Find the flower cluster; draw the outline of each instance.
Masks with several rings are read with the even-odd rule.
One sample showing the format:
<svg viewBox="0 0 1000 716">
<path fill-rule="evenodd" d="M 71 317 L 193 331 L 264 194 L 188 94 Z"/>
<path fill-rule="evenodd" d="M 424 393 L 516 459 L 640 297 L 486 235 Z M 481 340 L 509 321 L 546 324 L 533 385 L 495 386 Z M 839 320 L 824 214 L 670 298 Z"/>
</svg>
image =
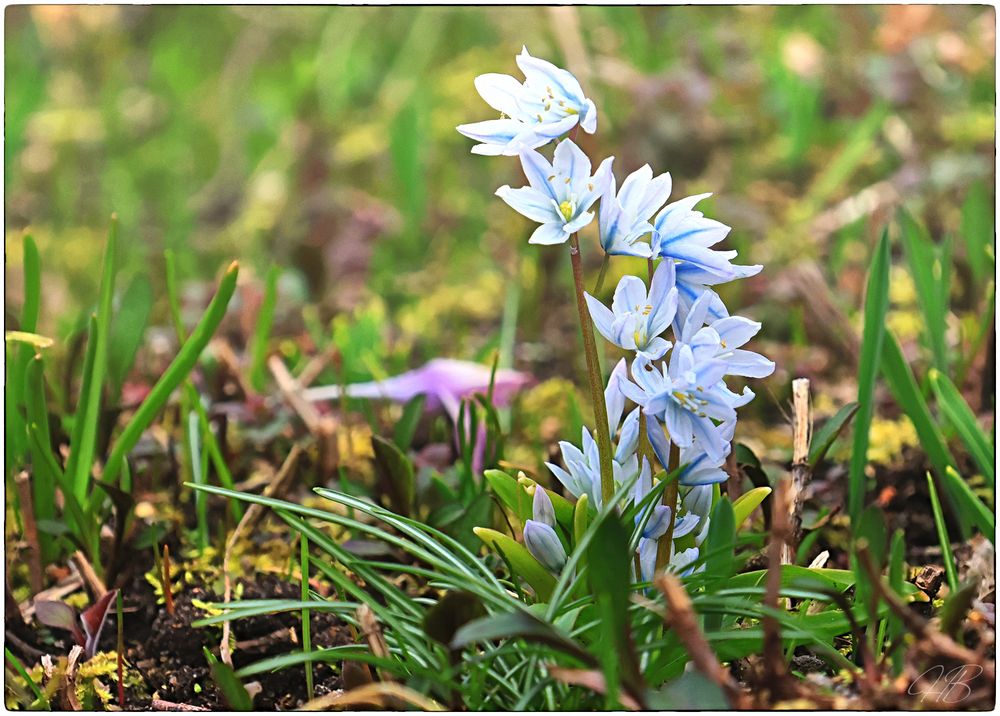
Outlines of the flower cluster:
<svg viewBox="0 0 1000 716">
<path fill-rule="evenodd" d="M 592 223 L 595 217 L 605 258 L 623 255 L 649 259 L 649 285 L 638 275 L 621 278 L 609 307 L 589 292 L 584 295 L 595 328 L 608 342 L 632 355 L 613 368 L 604 393 L 609 435 L 613 438 L 613 472 L 615 488 L 634 481 L 631 502 L 648 506 L 636 517 L 641 533 L 637 551 L 638 579 L 652 580 L 662 539 L 671 539 L 665 566 L 681 573 L 691 568 L 707 535 L 714 485 L 728 477 L 723 466 L 730 451 L 739 409 L 755 397 L 748 387 L 737 394 L 726 385 L 727 376 L 759 378 L 772 374 L 774 363 L 743 347 L 762 328 L 760 323 L 731 314 L 713 287 L 758 273 L 762 267 L 733 264 L 737 251 L 715 249 L 731 228 L 695 209 L 710 194 L 700 194 L 669 201 L 673 188 L 670 173 L 656 174 L 648 164 L 631 173 L 618 185 L 612 170 L 613 158 L 604 159 L 593 172 L 591 160 L 573 140 L 580 126 L 588 133 L 596 132 L 597 110 L 571 73 L 529 55 L 526 48 L 516 60 L 526 80 L 491 73 L 477 78 L 476 86 L 485 101 L 502 114 L 501 118 L 458 127 L 459 132 L 480 142 L 472 151 L 483 155 L 518 155 L 528 185 L 518 188 L 501 186 L 495 193 L 516 211 L 539 225 L 528 240 L 535 244 L 561 244 Z M 547 464 L 553 475 L 573 497 L 585 496 L 598 507 L 603 503 L 598 441 L 584 428 L 581 446 L 560 442 L 563 466 Z M 535 493 L 533 516 L 524 527 L 524 543 L 533 556 L 550 571 L 558 572 L 566 562 L 566 551 L 558 536 L 550 499 L 540 487 Z M 677 504 L 655 504 L 646 499 L 655 484 L 652 456 L 666 472 L 677 470 L 681 493 Z M 539 150 L 554 141 L 556 145 L 550 162 Z M 625 415 L 627 399 L 639 406 Z"/>
</svg>

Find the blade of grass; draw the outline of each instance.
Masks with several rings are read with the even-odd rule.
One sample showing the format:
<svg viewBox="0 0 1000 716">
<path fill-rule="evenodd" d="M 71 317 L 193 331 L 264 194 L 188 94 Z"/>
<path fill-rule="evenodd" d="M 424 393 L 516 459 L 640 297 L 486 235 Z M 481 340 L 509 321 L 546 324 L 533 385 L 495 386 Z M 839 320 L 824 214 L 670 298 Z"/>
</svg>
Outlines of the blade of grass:
<svg viewBox="0 0 1000 716">
<path fill-rule="evenodd" d="M 962 207 L 961 233 L 966 245 L 967 260 L 977 282 L 981 282 L 992 274 L 991 264 L 996 260 L 993 254 L 994 232 L 994 206 L 988 195 L 987 189 L 983 181 L 977 181 L 970 187 L 968 195 Z"/>
<path fill-rule="evenodd" d="M 11 474 L 15 462 L 24 456 L 28 448 L 21 409 L 25 404 L 25 369 L 33 354 L 29 345 L 19 345 L 15 343 L 9 350 L 13 360 L 9 363 L 5 395 L 5 413 L 8 424 L 4 433 L 8 440 L 6 453 L 7 475 Z M 40 260 L 36 244 L 30 234 L 25 234 L 23 238 L 23 264 L 24 298 L 18 334 L 31 335 L 36 331 L 40 308 Z M 5 346 L 10 335 L 9 331 L 5 337 Z"/>
<path fill-rule="evenodd" d="M 86 393 L 81 395 L 83 402 L 78 408 L 76 419 L 80 421 L 79 441 L 71 444 L 71 450 L 77 453 L 73 471 L 69 473 L 77 500 L 81 502 L 87 499 L 90 478 L 97 445 L 97 433 L 99 428 L 102 392 L 108 367 L 110 330 L 113 308 L 112 304 L 117 266 L 118 217 L 113 213 L 104 256 L 98 308 L 95 322 L 91 323 L 92 331 L 88 338 L 88 343 L 93 342 L 93 360 L 85 383 Z"/>
<path fill-rule="evenodd" d="M 93 365 L 95 360 L 97 323 L 96 316 L 91 314 L 88 320 L 88 337 L 81 376 L 81 385 L 72 427 L 70 441 L 71 448 L 66 461 L 65 472 L 71 486 L 78 465 L 80 453 L 74 446 L 78 445 L 82 439 L 84 404 L 89 393 L 89 386 L 93 373 Z M 75 489 L 71 489 L 74 495 L 76 495 Z"/>
<path fill-rule="evenodd" d="M 979 529 L 988 540 L 993 541 L 995 529 L 995 517 L 991 508 L 987 505 L 974 493 L 965 480 L 953 466 L 947 466 L 942 481 L 947 495 L 955 495 L 955 501 L 961 514 L 968 515 L 971 523 Z"/>
<path fill-rule="evenodd" d="M 890 260 L 888 231 L 884 230 L 876 251 L 869 275 L 865 299 L 863 339 L 859 364 L 858 387 L 858 412 L 855 419 L 853 446 L 849 475 L 848 494 L 849 516 L 855 525 L 863 507 L 866 488 L 866 468 L 870 429 L 874 408 L 874 394 L 885 334 L 885 317 L 888 307 L 889 266 Z"/>
<path fill-rule="evenodd" d="M 302 602 L 306 604 L 309 600 L 309 544 L 308 539 L 303 533 L 300 537 L 300 593 Z M 311 651 L 311 637 L 310 610 L 305 607 L 301 610 L 303 654 L 308 655 Z M 307 694 L 309 701 L 314 698 L 313 670 L 311 661 L 305 661 L 306 686 Z"/>
<path fill-rule="evenodd" d="M 947 531 L 941 506 L 932 475 L 930 471 L 926 474 L 933 516 L 944 563 L 947 580 L 952 594 L 958 589 L 958 578 L 950 541 Z"/>
<path fill-rule="evenodd" d="M 181 383 L 193 368 L 221 322 L 235 290 L 239 263 L 233 262 L 227 269 L 220 282 L 216 293 L 195 329 L 122 432 L 115 442 L 105 469 L 104 480 L 113 483 L 121 468 L 121 463 L 165 404 L 172 393 Z"/>
<path fill-rule="evenodd" d="M 193 482 L 198 485 L 205 484 L 206 478 L 204 468 L 207 456 L 202 449 L 201 432 L 197 412 L 191 411 L 187 417 L 188 441 L 190 464 Z M 203 551 L 209 545 L 208 525 L 207 496 L 200 490 L 194 492 L 196 520 L 196 543 L 199 550 Z"/>
<path fill-rule="evenodd" d="M 280 275 L 280 270 L 278 266 L 272 264 L 266 275 L 264 292 L 250 346 L 251 357 L 250 378 L 252 387 L 259 392 L 263 392 L 266 388 L 268 372 L 266 366 L 268 343 L 273 326 L 277 295 L 277 282 Z"/>
<path fill-rule="evenodd" d="M 108 370 L 112 388 L 112 396 L 118 396 L 142 342 L 153 303 L 152 288 L 147 276 L 136 276 L 127 287 L 121 298 L 119 310 L 113 317 L 109 342 L 109 357 Z"/>
<path fill-rule="evenodd" d="M 931 351 L 935 367 L 943 371 L 948 370 L 948 361 L 946 336 L 947 324 L 946 317 L 948 308 L 947 295 L 947 277 L 943 261 L 944 247 L 937 247 L 924 230 L 902 207 L 898 215 L 904 251 L 916 289 L 917 299 L 925 318 L 923 337 Z"/>
<path fill-rule="evenodd" d="M 19 659 L 5 645 L 4 649 L 6 661 L 26 683 L 38 701 L 42 709 L 48 710 L 50 707 L 48 700 L 36 682 L 31 677 Z"/>
<path fill-rule="evenodd" d="M 882 359 L 882 371 L 897 402 L 910 419 L 919 438 L 921 445 L 937 475 L 943 475 L 948 467 L 955 468 L 956 464 L 939 429 L 935 423 L 914 375 L 902 352 L 893 334 L 887 330 Z M 968 516 L 960 508 L 962 496 L 957 494 L 953 489 L 946 486 L 945 494 L 949 504 L 959 522 L 963 537 L 968 536 L 971 526 Z"/>
<path fill-rule="evenodd" d="M 51 445 L 51 436 L 49 427 L 44 380 L 44 365 L 42 355 L 36 354 L 28 363 L 24 372 L 26 394 L 33 397 L 25 403 L 28 425 L 34 424 L 38 426 L 39 440 L 46 449 Z M 47 462 L 36 455 L 29 440 L 29 451 L 33 454 L 32 467 L 32 484 L 34 511 L 36 520 L 54 520 L 56 516 L 56 477 L 51 471 Z M 55 559 L 56 555 L 55 543 L 51 535 L 39 533 L 39 543 L 42 559 L 47 563 Z"/>
<path fill-rule="evenodd" d="M 994 461 L 994 450 L 986 433 L 978 423 L 974 414 L 955 386 L 946 375 L 932 368 L 927 375 L 937 400 L 938 405 L 956 431 L 992 489 L 995 484 Z"/>
</svg>

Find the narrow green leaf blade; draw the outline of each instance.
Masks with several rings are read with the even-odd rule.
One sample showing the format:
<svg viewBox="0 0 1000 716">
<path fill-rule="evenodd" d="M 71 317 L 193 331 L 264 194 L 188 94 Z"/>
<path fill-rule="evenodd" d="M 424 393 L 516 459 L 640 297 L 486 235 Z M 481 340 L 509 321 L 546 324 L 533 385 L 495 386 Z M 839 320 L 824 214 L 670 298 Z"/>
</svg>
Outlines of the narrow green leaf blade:
<svg viewBox="0 0 1000 716">
<path fill-rule="evenodd" d="M 940 408 L 953 426 L 979 468 L 992 487 L 995 483 L 994 464 L 994 450 L 986 433 L 978 423 L 974 414 L 955 386 L 946 375 L 932 368 L 928 375 L 929 380 Z"/>
<path fill-rule="evenodd" d="M 848 491 L 849 516 L 854 524 L 860 516 L 866 491 L 866 470 L 870 428 L 874 407 L 875 386 L 885 333 L 885 317 L 888 307 L 889 265 L 890 261 L 888 232 L 885 230 L 876 249 L 873 263 L 869 273 L 865 302 L 863 339 L 859 364 L 858 387 L 858 401 L 859 407 L 855 425 L 852 456 L 850 465 Z"/>
</svg>

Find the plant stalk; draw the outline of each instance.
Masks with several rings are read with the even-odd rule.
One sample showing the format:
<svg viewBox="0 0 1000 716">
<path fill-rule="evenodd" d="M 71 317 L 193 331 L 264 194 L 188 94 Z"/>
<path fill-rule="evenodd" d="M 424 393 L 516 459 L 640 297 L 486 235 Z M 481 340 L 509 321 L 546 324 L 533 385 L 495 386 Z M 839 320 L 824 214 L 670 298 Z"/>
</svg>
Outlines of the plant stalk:
<svg viewBox="0 0 1000 716">
<path fill-rule="evenodd" d="M 668 566 L 672 549 L 673 537 L 677 516 L 679 484 L 679 479 L 675 477 L 667 486 L 663 494 L 663 504 L 671 509 L 670 522 L 666 533 L 660 540 L 658 544 L 656 566 L 656 573 L 662 572 Z M 671 465 L 667 466 L 668 475 L 674 472 L 679 465 L 679 449 L 675 443 L 671 442 L 669 461 Z"/>
<path fill-rule="evenodd" d="M 609 431 L 607 411 L 603 393 L 603 384 L 593 327 L 584 296 L 584 282 L 578 235 L 574 233 L 570 240 L 570 251 L 581 333 L 583 341 L 595 418 L 600 465 L 602 502 L 605 505 L 609 504 L 615 492 L 613 475 L 611 437 Z"/>
</svg>

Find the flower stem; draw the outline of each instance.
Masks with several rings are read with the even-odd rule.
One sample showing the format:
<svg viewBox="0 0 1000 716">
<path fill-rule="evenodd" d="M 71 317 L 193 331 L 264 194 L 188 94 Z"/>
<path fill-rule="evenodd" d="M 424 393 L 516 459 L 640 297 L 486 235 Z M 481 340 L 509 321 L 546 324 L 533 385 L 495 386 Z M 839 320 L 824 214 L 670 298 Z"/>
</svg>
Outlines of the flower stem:
<svg viewBox="0 0 1000 716">
<path fill-rule="evenodd" d="M 663 499 L 663 504 L 671 509 L 670 522 L 666 533 L 659 541 L 657 550 L 656 573 L 663 571 L 669 565 L 673 543 L 673 537 L 677 516 L 679 481 L 675 476 L 664 490 Z M 669 461 L 670 465 L 665 467 L 669 474 L 675 471 L 679 465 L 679 449 L 675 443 L 671 442 Z"/>
<path fill-rule="evenodd" d="M 574 233 L 570 240 L 570 251 L 581 333 L 583 341 L 595 418 L 600 465 L 602 502 L 605 506 L 612 500 L 614 493 L 614 482 L 612 462 L 612 452 L 607 413 L 603 391 L 603 384 L 593 326 L 584 296 L 584 282 L 578 235 Z"/>
<path fill-rule="evenodd" d="M 603 286 L 609 265 L 610 261 L 610 254 L 605 253 L 601 268 L 593 291 L 593 295 L 597 296 L 600 292 Z"/>
</svg>

